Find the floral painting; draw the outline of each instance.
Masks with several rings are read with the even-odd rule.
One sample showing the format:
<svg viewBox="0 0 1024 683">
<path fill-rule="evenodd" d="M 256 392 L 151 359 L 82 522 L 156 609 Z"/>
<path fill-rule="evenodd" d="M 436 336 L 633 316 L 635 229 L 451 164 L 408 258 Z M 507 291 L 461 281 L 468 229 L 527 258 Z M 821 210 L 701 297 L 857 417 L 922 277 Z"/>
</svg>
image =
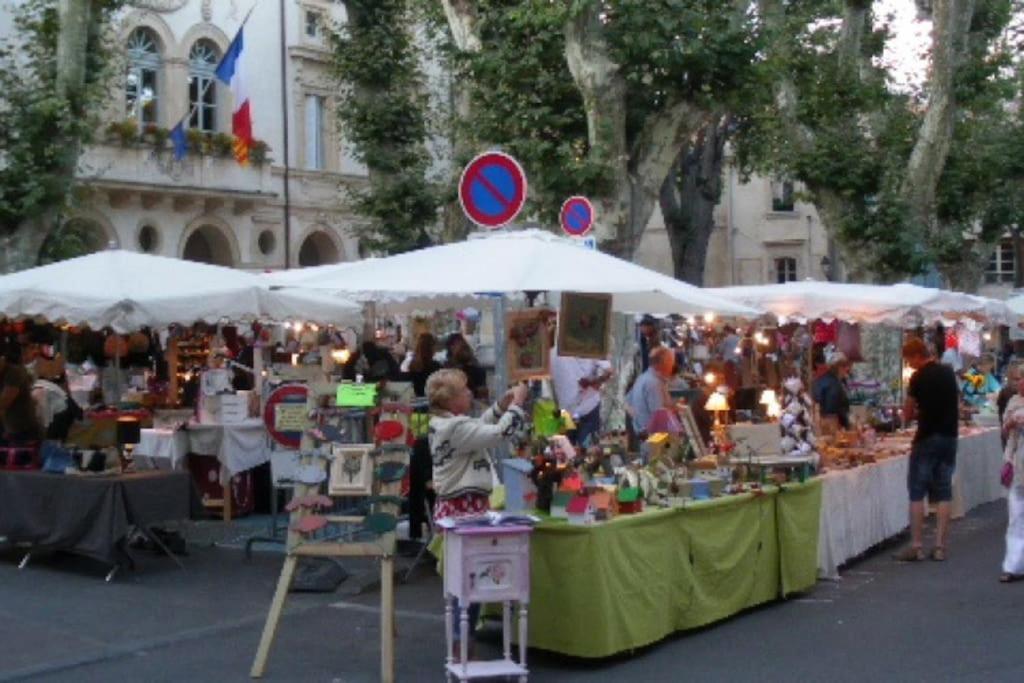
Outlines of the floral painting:
<svg viewBox="0 0 1024 683">
<path fill-rule="evenodd" d="M 606 294 L 562 293 L 558 324 L 558 354 L 564 356 L 601 359 L 607 359 L 609 354 L 609 340 L 611 316 L 611 296 Z"/>
<path fill-rule="evenodd" d="M 370 452 L 374 448 L 373 444 L 348 444 L 346 445 L 335 445 L 333 449 L 334 459 L 331 463 L 329 485 L 329 495 L 336 496 L 363 496 L 372 494 L 373 476 Z"/>
<path fill-rule="evenodd" d="M 551 312 L 544 309 L 529 309 L 506 314 L 507 352 L 507 364 L 510 383 L 528 379 L 541 378 L 549 375 L 550 366 L 548 335 L 545 320 Z"/>
</svg>

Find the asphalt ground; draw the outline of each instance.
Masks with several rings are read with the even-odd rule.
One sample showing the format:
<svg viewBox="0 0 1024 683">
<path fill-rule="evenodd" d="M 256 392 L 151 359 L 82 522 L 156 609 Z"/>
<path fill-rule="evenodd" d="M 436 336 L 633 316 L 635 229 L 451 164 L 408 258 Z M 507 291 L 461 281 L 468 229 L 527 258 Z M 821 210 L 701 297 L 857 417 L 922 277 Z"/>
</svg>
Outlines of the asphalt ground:
<svg viewBox="0 0 1024 683">
<path fill-rule="evenodd" d="M 749 611 L 704 629 L 678 634 L 652 646 L 614 658 L 596 661 L 570 659 L 544 652 L 530 651 L 531 681 L 1016 681 L 1024 681 L 1024 584 L 998 584 L 1006 517 L 1003 501 L 984 506 L 953 524 L 949 559 L 944 563 L 895 564 L 890 558 L 898 540 L 879 548 L 847 567 L 840 582 L 822 582 L 805 594 Z M 141 551 L 136 568 L 105 584 L 103 567 L 66 555 L 36 558 L 23 570 L 17 570 L 18 552 L 0 553 L 0 681 L 246 681 L 282 561 L 280 553 L 258 552 L 248 561 L 239 549 L 191 545 L 183 572 L 167 559 Z M 353 575 L 331 594 L 291 594 L 263 680 L 356 683 L 379 680 L 379 595 L 373 581 L 375 566 L 368 561 L 346 561 Z M 443 681 L 444 638 L 440 579 L 427 567 L 397 588 L 397 674 L 400 681 Z M 478 657 L 497 655 L 501 630 L 490 624 L 479 637 Z M 566 616 L 564 628 L 587 629 Z"/>
</svg>

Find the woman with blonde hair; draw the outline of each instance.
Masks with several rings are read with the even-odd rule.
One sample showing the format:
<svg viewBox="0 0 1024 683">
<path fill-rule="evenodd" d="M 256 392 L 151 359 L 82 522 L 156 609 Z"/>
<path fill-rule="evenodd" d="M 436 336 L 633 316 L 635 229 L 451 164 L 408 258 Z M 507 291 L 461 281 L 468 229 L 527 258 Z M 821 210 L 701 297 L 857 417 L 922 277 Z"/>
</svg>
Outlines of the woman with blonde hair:
<svg viewBox="0 0 1024 683">
<path fill-rule="evenodd" d="M 451 368 L 437 371 L 428 378 L 426 387 L 431 413 L 428 439 L 433 463 L 433 480 L 437 497 L 434 509 L 435 519 L 463 517 L 483 513 L 489 509 L 489 498 L 492 488 L 491 466 L 487 450 L 515 437 L 526 416 L 522 408 L 527 396 L 527 386 L 520 384 L 508 391 L 500 402 L 492 406 L 479 419 L 468 416 L 473 398 L 464 372 Z M 479 604 L 467 605 L 471 633 L 479 613 Z M 453 657 L 458 658 L 460 652 L 459 633 L 456 627 Z"/>
</svg>

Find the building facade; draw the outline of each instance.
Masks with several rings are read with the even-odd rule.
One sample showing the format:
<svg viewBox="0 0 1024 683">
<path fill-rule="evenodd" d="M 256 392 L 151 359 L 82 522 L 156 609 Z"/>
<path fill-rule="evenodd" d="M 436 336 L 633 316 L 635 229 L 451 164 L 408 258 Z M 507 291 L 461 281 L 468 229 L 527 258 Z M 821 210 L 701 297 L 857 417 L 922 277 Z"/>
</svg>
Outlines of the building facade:
<svg viewBox="0 0 1024 683">
<path fill-rule="evenodd" d="M 775 283 L 806 279 L 841 280 L 842 273 L 835 247 L 828 238 L 813 205 L 799 201 L 799 186 L 791 182 L 755 176 L 744 182 L 732 164 L 727 164 L 720 203 L 715 210 L 715 227 L 709 242 L 703 285 L 710 287 Z M 656 211 L 637 251 L 636 260 L 641 264 L 667 274 L 673 272 L 667 232 L 660 211 Z"/>
<path fill-rule="evenodd" d="M 359 258 L 353 229 L 360 219 L 347 209 L 347 193 L 366 184 L 366 169 L 356 162 L 339 134 L 334 111 L 338 88 L 330 73 L 330 58 L 323 28 L 326 21 L 344 21 L 342 4 L 324 0 L 289 0 L 249 3 L 232 0 L 150 0 L 124 12 L 116 22 L 112 37 L 123 50 L 123 62 L 111 86 L 97 140 L 83 152 L 69 222 L 94 249 L 113 243 L 122 248 L 255 270 L 323 264 Z M 232 93 L 213 73 L 244 20 L 245 54 L 242 69 L 250 100 L 254 136 L 264 144 L 247 165 L 239 165 L 230 153 Z M 184 119 L 190 149 L 183 159 L 175 160 L 168 130 Z"/>
</svg>

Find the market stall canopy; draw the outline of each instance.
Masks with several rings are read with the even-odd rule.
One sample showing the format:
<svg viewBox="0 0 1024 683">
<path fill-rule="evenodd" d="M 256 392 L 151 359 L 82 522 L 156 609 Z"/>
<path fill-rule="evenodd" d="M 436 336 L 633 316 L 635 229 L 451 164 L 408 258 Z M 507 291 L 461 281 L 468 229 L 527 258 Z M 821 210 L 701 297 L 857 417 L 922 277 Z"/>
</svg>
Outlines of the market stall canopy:
<svg viewBox="0 0 1024 683">
<path fill-rule="evenodd" d="M 260 276 L 228 268 L 189 261 L 112 249 L 14 273 L 0 277 L 0 315 L 8 317 L 41 317 L 51 322 L 64 322 L 99 328 L 110 327 L 121 333 L 147 327 L 162 328 L 174 323 L 187 324 L 199 321 L 214 323 L 226 320 L 236 322 L 259 319 L 279 321 L 293 319 L 350 325 L 361 321 L 361 306 L 345 299 L 301 290 L 275 291 Z"/>
<path fill-rule="evenodd" d="M 388 304 L 397 310 L 418 310 L 426 308 L 453 308 L 472 304 L 479 297 L 491 294 L 519 294 L 532 291 L 606 293 L 613 295 L 613 310 L 625 313 L 640 313 L 697 315 L 707 313 L 747 317 L 760 316 L 760 310 L 719 297 L 707 291 L 607 254 L 583 248 L 569 240 L 540 229 L 473 235 L 466 241 L 437 246 L 393 256 L 314 268 L 306 277 L 299 271 L 263 276 L 279 285 L 331 291 L 359 300 Z"/>
<path fill-rule="evenodd" d="M 978 296 L 907 284 L 881 285 L 823 282 L 806 280 L 790 282 L 783 284 L 714 288 L 707 291 L 736 302 L 763 309 L 783 319 L 801 322 L 814 319 L 838 319 L 850 322 L 875 323 L 898 325 L 914 324 L 962 318 L 984 319 L 993 322 L 1003 322 L 1009 315 L 1003 302 Z"/>
<path fill-rule="evenodd" d="M 1024 322 L 1024 295 L 1009 298 L 1004 304 L 1012 317 L 1019 322 Z"/>
</svg>

